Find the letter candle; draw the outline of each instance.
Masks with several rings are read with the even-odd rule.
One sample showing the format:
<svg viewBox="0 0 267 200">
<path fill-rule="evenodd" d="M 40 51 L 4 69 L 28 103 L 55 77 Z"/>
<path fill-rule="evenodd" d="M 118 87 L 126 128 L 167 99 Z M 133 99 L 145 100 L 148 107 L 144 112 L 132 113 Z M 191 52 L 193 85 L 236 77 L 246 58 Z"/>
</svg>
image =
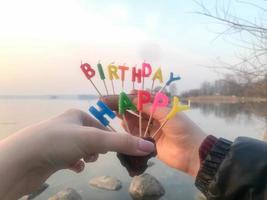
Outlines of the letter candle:
<svg viewBox="0 0 267 200">
<path fill-rule="evenodd" d="M 95 71 L 88 63 L 84 63 L 84 65 L 81 60 L 81 65 L 80 67 L 84 74 L 91 83 L 101 98 L 103 96 L 96 86 L 91 79 L 91 78 L 95 76 Z"/>
<path fill-rule="evenodd" d="M 144 86 L 145 82 L 144 84 L 145 80 L 145 77 L 149 77 L 151 75 L 152 71 L 151 65 L 148 63 L 143 62 L 142 67 L 142 88 L 144 91 Z"/>
<path fill-rule="evenodd" d="M 144 134 L 144 137 L 146 137 L 148 131 L 153 115 L 155 112 L 158 106 L 159 107 L 163 107 L 167 106 L 169 102 L 169 98 L 165 94 L 161 92 L 157 92 L 157 94 L 155 96 L 153 104 L 151 109 L 150 114 L 149 120 Z"/>
<path fill-rule="evenodd" d="M 118 106 L 119 110 L 119 114 L 122 115 L 123 120 L 126 126 L 127 131 L 130 133 L 131 133 L 128 123 L 125 117 L 125 112 L 128 110 L 137 111 L 137 109 L 135 105 L 134 105 L 126 94 L 127 93 L 121 92 L 119 98 L 119 104 Z"/>
<path fill-rule="evenodd" d="M 164 122 L 161 125 L 158 129 L 152 136 L 152 138 L 156 138 L 155 137 L 167 123 L 170 120 L 179 112 L 186 110 L 188 110 L 190 108 L 189 105 L 181 105 L 178 97 L 174 96 L 176 97 L 173 97 L 172 109 L 171 110 L 165 118 Z"/>
<path fill-rule="evenodd" d="M 121 70 L 121 74 L 122 88 L 123 92 L 124 91 L 124 87 L 125 75 L 125 71 L 129 70 L 129 67 L 125 66 L 125 64 L 122 66 L 117 67 Z"/>
<path fill-rule="evenodd" d="M 132 90 L 135 90 L 135 82 L 137 81 L 139 83 L 143 82 L 142 81 L 142 71 L 141 69 L 137 69 L 136 64 L 132 69 L 132 80 L 131 78 L 133 85 Z"/>
<path fill-rule="evenodd" d="M 162 91 L 168 86 L 175 81 L 177 81 L 181 79 L 181 78 L 178 74 L 175 78 L 174 75 L 174 73 L 172 72 L 171 71 L 169 79 L 166 83 L 160 90 L 160 93 Z"/>
<path fill-rule="evenodd" d="M 103 116 L 105 115 L 109 116 L 112 120 L 113 119 L 117 116 L 116 115 L 104 102 L 100 101 L 98 101 L 97 104 L 100 109 L 101 110 L 98 110 L 93 106 L 90 107 L 89 110 L 90 113 L 103 125 L 110 128 L 112 131 L 116 132 L 116 131 L 110 124 L 110 122 Z"/>
<path fill-rule="evenodd" d="M 115 95 L 114 83 L 113 81 L 114 79 L 118 80 L 119 78 L 118 73 L 117 75 L 118 67 L 116 66 L 112 63 L 109 65 L 108 66 L 108 70 L 109 78 L 111 81 L 113 93 Z"/>
<path fill-rule="evenodd" d="M 162 72 L 161 68 L 158 68 L 156 72 L 154 74 L 152 78 L 152 79 L 151 94 L 153 92 L 155 80 L 158 79 L 160 83 L 163 83 L 163 79 Z"/>
<path fill-rule="evenodd" d="M 105 80 L 105 75 L 103 69 L 103 68 L 100 62 L 97 64 L 99 75 L 101 80 L 103 81 L 107 96 L 108 95 L 109 95 Z"/>
</svg>

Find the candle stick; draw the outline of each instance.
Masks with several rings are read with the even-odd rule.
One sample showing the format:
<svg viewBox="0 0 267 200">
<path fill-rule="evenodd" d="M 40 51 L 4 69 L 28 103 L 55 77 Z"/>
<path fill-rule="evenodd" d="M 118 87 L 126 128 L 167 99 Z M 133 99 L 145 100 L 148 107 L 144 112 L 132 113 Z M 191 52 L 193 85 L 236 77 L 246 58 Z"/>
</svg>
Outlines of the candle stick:
<svg viewBox="0 0 267 200">
<path fill-rule="evenodd" d="M 117 73 L 118 69 L 119 68 L 112 63 L 108 66 L 108 70 L 109 78 L 111 81 L 113 93 L 115 95 L 114 83 L 113 80 L 116 79 L 116 80 L 120 78 L 119 77 Z"/>
<path fill-rule="evenodd" d="M 108 127 L 114 132 L 118 132 L 110 125 L 106 126 Z"/>
<path fill-rule="evenodd" d="M 145 62 L 145 60 L 142 65 L 142 90 L 144 90 L 145 84 L 145 77 L 149 77 L 150 76 L 152 72 L 152 68 L 150 64 Z"/>
<path fill-rule="evenodd" d="M 103 125 L 106 127 L 109 127 L 112 131 L 116 132 L 116 131 L 110 124 L 110 123 L 105 116 L 106 115 L 112 119 L 113 119 L 117 116 L 116 115 L 104 102 L 100 101 L 98 101 L 97 104 L 99 108 L 99 110 L 93 106 L 92 105 L 89 109 L 89 112 Z"/>
<path fill-rule="evenodd" d="M 153 104 L 151 109 L 150 114 L 149 120 L 145 131 L 144 137 L 146 137 L 148 131 L 153 115 L 155 112 L 158 106 L 159 107 L 163 107 L 167 106 L 169 102 L 169 97 L 164 94 L 160 92 L 158 92 L 155 96 Z"/>
<path fill-rule="evenodd" d="M 138 97 L 138 102 L 137 106 L 139 111 L 139 136 L 142 137 L 142 114 L 143 104 L 149 103 L 151 98 L 151 96 L 149 92 L 143 90 L 139 90 L 137 95 Z"/>
<path fill-rule="evenodd" d="M 99 60 L 99 63 L 97 65 L 100 78 L 103 82 L 106 92 L 107 95 L 109 95 L 107 87 L 105 80 L 105 76 L 102 65 L 101 64 Z"/>
<path fill-rule="evenodd" d="M 125 75 L 125 71 L 129 70 L 129 67 L 125 66 L 125 64 L 122 66 L 117 67 L 121 70 L 121 75 L 122 87 L 122 91 L 124 91 L 124 87 Z"/>
<path fill-rule="evenodd" d="M 175 81 L 177 81 L 181 79 L 181 78 L 178 74 L 177 77 L 174 77 L 174 73 L 172 72 L 171 71 L 169 79 L 166 83 L 160 90 L 161 93 L 167 86 L 168 86 Z"/>
<path fill-rule="evenodd" d="M 133 85 L 132 84 L 133 88 L 131 89 L 135 90 L 135 85 L 136 79 L 138 83 L 141 83 L 142 81 L 142 71 L 141 69 L 137 69 L 136 64 L 132 69 L 132 80 L 131 78 Z"/>
<path fill-rule="evenodd" d="M 88 63 L 84 63 L 84 65 L 81 60 L 81 65 L 80 67 L 83 72 L 87 78 L 91 83 L 101 98 L 103 96 L 96 86 L 91 79 L 91 78 L 95 76 L 95 71 Z"/>
<path fill-rule="evenodd" d="M 174 97 L 173 100 L 173 105 L 171 110 L 166 117 L 164 121 L 158 129 L 152 136 L 152 138 L 156 138 L 155 137 L 162 129 L 167 123 L 170 120 L 174 117 L 175 117 L 176 113 L 186 110 L 190 109 L 188 105 L 181 105 L 178 97 Z"/>
<path fill-rule="evenodd" d="M 153 76 L 152 79 L 151 93 L 152 93 L 154 88 L 155 80 L 158 79 L 160 83 L 163 83 L 163 79 L 161 67 L 160 69 L 159 67 Z"/>
</svg>

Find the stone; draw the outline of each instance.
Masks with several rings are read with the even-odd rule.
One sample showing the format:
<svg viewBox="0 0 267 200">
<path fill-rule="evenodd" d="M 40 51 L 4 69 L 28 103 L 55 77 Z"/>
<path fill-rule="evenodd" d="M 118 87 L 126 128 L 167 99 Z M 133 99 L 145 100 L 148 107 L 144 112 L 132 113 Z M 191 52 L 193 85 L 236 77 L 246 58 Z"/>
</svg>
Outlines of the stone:
<svg viewBox="0 0 267 200">
<path fill-rule="evenodd" d="M 135 176 L 132 181 L 129 188 L 129 192 L 133 199 L 138 200 L 157 200 L 165 194 L 165 190 L 161 184 L 156 178 L 149 174 L 146 173 L 139 176 Z"/>
<path fill-rule="evenodd" d="M 89 183 L 91 186 L 101 189 L 113 191 L 121 189 L 122 185 L 120 179 L 119 181 L 116 177 L 106 176 L 102 176 L 100 177 L 96 177 L 90 180 Z"/>
<path fill-rule="evenodd" d="M 59 192 L 55 195 L 49 198 L 48 200 L 82 200 L 82 198 L 78 192 L 75 189 L 69 188 L 66 189 Z"/>
</svg>

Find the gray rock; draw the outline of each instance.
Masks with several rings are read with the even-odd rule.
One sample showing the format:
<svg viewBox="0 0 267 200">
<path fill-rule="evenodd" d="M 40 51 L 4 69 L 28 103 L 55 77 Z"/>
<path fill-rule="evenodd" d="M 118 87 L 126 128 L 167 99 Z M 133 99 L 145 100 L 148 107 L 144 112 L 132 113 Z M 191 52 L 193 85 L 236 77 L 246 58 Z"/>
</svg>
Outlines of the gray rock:
<svg viewBox="0 0 267 200">
<path fill-rule="evenodd" d="M 90 180 L 89 183 L 92 186 L 98 188 L 112 191 L 121 189 L 122 186 L 121 181 L 114 177 L 108 176 L 100 176 L 102 177 L 97 177 Z"/>
<path fill-rule="evenodd" d="M 165 190 L 158 180 L 154 177 L 146 173 L 139 176 L 134 177 L 131 183 L 129 188 L 129 192 L 133 199 L 139 200 L 156 200 L 163 196 L 165 194 Z"/>
<path fill-rule="evenodd" d="M 49 198 L 48 200 L 82 200 L 82 198 L 76 190 L 71 188 L 68 188 L 59 192 L 55 195 Z"/>
</svg>

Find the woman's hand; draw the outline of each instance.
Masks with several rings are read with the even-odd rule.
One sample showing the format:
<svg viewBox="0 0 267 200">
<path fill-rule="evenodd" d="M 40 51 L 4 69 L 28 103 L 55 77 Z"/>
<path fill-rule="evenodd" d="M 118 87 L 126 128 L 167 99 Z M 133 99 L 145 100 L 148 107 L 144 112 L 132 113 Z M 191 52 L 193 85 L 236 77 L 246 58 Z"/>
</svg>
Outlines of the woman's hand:
<svg viewBox="0 0 267 200">
<path fill-rule="evenodd" d="M 69 111 L 48 120 L 24 129 L 5 139 L 0 142 L 0 199 L 17 199 L 21 196 L 29 193 L 38 188 L 47 178 L 58 170 L 68 168 L 78 172 L 82 171 L 84 167 L 84 162 L 92 162 L 96 160 L 99 153 L 102 154 L 110 151 L 114 151 L 132 155 L 146 155 L 154 150 L 154 144 L 145 140 L 126 134 L 121 134 L 108 131 L 108 130 L 87 114 L 78 110 L 69 110 Z"/>
<path fill-rule="evenodd" d="M 204 132 L 183 113 L 178 113 L 174 118 L 169 121 L 159 133 L 155 137 L 158 155 L 158 158 L 164 162 L 168 165 L 191 175 L 196 176 L 200 166 L 200 162 L 199 157 L 198 150 L 202 142 L 206 136 Z M 149 129 L 149 136 L 152 136 L 159 127 L 161 123 L 163 123 L 165 116 L 170 112 L 171 108 L 165 107 L 163 108 L 158 108 L 153 116 L 153 121 Z M 126 122 L 122 121 L 123 126 L 127 131 L 127 124 L 128 124 L 131 134 L 138 136 L 139 134 L 139 118 L 136 116 L 126 112 Z M 145 104 L 143 108 L 142 121 L 142 125 L 143 135 L 146 129 L 149 117 L 152 104 Z M 116 111 L 118 110 L 118 96 L 107 96 L 102 99 L 111 108 Z M 138 102 L 134 95 L 130 95 L 134 103 Z"/>
</svg>

